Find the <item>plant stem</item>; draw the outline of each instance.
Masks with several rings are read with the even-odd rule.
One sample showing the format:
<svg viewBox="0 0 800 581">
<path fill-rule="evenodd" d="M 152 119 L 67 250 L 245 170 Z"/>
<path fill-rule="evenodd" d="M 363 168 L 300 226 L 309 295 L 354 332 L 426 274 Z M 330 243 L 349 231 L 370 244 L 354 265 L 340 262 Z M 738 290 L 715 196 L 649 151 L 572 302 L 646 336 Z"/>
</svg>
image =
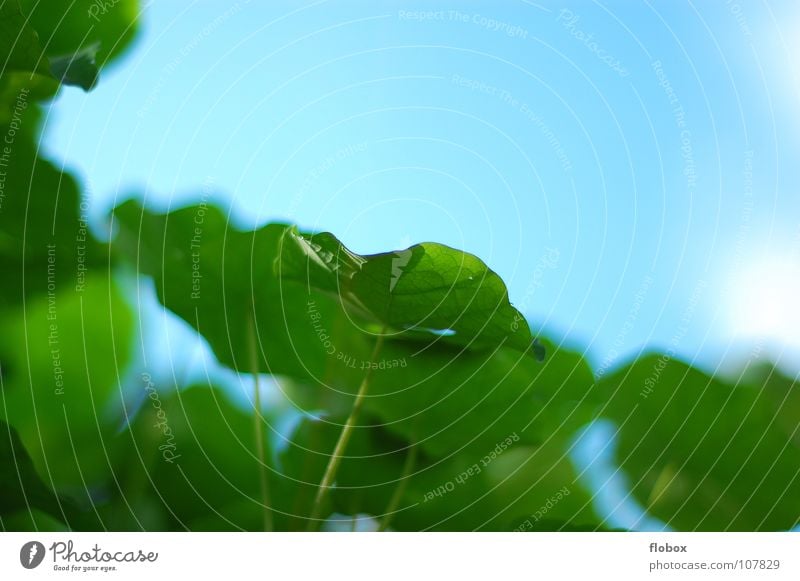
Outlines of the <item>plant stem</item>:
<svg viewBox="0 0 800 581">
<path fill-rule="evenodd" d="M 386 509 L 384 516 L 378 529 L 379 533 L 387 530 L 395 513 L 404 493 L 408 483 L 408 479 L 415 466 L 418 448 L 416 444 L 412 443 L 405 460 L 399 483 L 394 492 Z"/>
<path fill-rule="evenodd" d="M 335 446 L 316 494 L 308 526 L 308 531 L 316 530 L 324 502 L 336 476 L 340 464 L 345 452 L 369 387 L 369 381 L 373 368 L 370 364 L 362 380 L 350 413 Z M 375 343 L 370 359 L 371 364 L 378 358 L 382 346 L 385 330 L 382 329 Z"/>
<path fill-rule="evenodd" d="M 272 531 L 273 527 L 268 478 L 263 427 L 258 362 L 257 341 L 253 310 L 251 310 L 248 320 L 248 342 L 251 372 L 254 380 L 254 411 L 253 418 L 254 435 L 257 457 L 260 464 L 259 474 L 261 499 L 263 506 L 263 525 L 264 531 Z"/>
</svg>

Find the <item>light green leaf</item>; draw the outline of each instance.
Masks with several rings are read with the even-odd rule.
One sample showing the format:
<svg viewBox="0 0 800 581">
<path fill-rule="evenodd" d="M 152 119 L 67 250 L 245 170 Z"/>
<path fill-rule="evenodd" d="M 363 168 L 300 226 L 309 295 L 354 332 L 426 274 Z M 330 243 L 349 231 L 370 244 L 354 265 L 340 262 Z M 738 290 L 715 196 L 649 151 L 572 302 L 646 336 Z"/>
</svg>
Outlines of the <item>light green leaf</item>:
<svg viewBox="0 0 800 581">
<path fill-rule="evenodd" d="M 119 395 L 119 381 L 129 355 L 132 327 L 130 312 L 114 283 L 106 276 L 96 274 L 88 277 L 83 289 L 54 284 L 51 291 L 26 302 L 25 309 L 12 309 L 0 314 L 0 359 L 3 371 L 3 395 L 0 415 L 17 430 L 37 469 L 57 491 L 67 492 L 88 507 L 90 486 L 106 481 L 111 472 L 112 457 L 108 445 L 123 419 Z M 54 268 L 61 268 L 56 254 Z"/>
<path fill-rule="evenodd" d="M 254 443 L 253 411 L 243 410 L 232 404 L 226 392 L 208 385 L 195 385 L 179 391 L 173 386 L 162 386 L 145 375 L 136 380 L 141 407 L 130 426 L 121 432 L 115 442 L 125 460 L 116 465 L 116 479 L 122 486 L 107 503 L 99 507 L 102 519 L 112 530 L 129 530 L 141 527 L 150 530 L 263 530 L 263 504 L 259 486 L 261 466 Z M 273 418 L 267 413 L 261 420 L 268 435 L 273 436 Z M 277 479 L 268 457 L 266 470 L 271 480 Z M 281 513 L 275 513 L 274 518 L 278 527 L 285 528 Z M 283 498 L 277 489 L 273 495 L 279 503 Z"/>
<path fill-rule="evenodd" d="M 792 529 L 800 520 L 800 447 L 789 434 L 779 405 L 786 392 L 765 382 L 733 384 L 711 376 L 665 355 L 653 355 L 641 359 L 605 379 L 601 385 L 610 402 L 603 413 L 620 425 L 617 461 L 628 476 L 634 495 L 651 513 L 678 530 L 708 530 L 771 531 Z M 793 417 L 794 430 L 798 420 Z"/>
<path fill-rule="evenodd" d="M 486 529 L 500 526 L 503 530 L 532 531 L 572 530 L 601 528 L 600 519 L 593 507 L 592 494 L 578 478 L 578 474 L 569 456 L 569 438 L 555 436 L 536 446 L 520 446 L 511 449 L 494 459 L 486 468 L 497 510 L 487 517 Z"/>
<path fill-rule="evenodd" d="M 284 235 L 276 268 L 283 279 L 294 281 L 333 295 L 348 309 L 395 337 L 408 333 L 432 333 L 441 335 L 441 341 L 474 348 L 492 348 L 507 346 L 523 352 L 533 351 L 533 338 L 525 318 L 509 302 L 506 288 L 500 277 L 473 255 L 437 243 L 423 243 L 398 251 L 365 256 L 352 253 L 330 233 L 305 235 L 291 228 Z"/>
</svg>

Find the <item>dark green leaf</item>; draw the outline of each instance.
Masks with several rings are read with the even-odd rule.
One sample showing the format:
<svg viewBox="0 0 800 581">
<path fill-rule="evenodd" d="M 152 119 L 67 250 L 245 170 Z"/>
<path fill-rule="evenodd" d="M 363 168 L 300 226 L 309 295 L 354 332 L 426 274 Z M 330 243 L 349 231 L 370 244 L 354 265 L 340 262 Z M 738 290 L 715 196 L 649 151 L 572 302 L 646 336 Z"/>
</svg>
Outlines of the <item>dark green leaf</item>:
<svg viewBox="0 0 800 581">
<path fill-rule="evenodd" d="M 28 16 L 30 24 L 37 32 L 42 46 L 48 56 L 76 54 L 93 45 L 99 45 L 97 63 L 102 68 L 112 59 L 123 53 L 131 44 L 137 30 L 137 22 L 140 9 L 139 0 L 116 0 L 112 2 L 100 2 L 96 0 L 53 0 L 46 3 L 39 0 L 21 0 L 22 12 Z"/>
<path fill-rule="evenodd" d="M 47 60 L 44 54 L 35 30 L 31 25 L 29 19 L 22 13 L 18 0 L 6 0 L 0 4 L 0 75 L 12 72 L 39 73 L 47 74 Z"/>
<path fill-rule="evenodd" d="M 43 51 L 36 33 L 26 16 L 22 14 L 18 0 L 6 0 L 0 6 L 0 125 L 13 124 L 18 125 L 20 116 L 28 106 L 30 101 L 49 98 L 58 90 L 58 84 L 50 75 L 48 60 Z M 7 125 L 2 133 L 14 141 Z"/>
<path fill-rule="evenodd" d="M 87 92 L 97 84 L 99 72 L 96 63 L 96 57 L 99 47 L 98 43 L 81 49 L 75 53 L 50 58 L 50 69 L 55 78 L 68 85 L 77 85 Z"/>
<path fill-rule="evenodd" d="M 111 3 L 92 0 L 55 0 L 47 4 L 34 0 L 5 0 L 0 7 L 0 123 L 6 123 L 12 116 L 13 101 L 22 89 L 27 90 L 26 96 L 35 100 L 50 97 L 58 90 L 58 83 L 78 86 L 87 91 L 95 86 L 98 76 L 98 68 L 123 51 L 130 43 L 135 33 L 138 10 L 138 0 L 122 0 Z"/>
<path fill-rule="evenodd" d="M 16 431 L 4 421 L 0 420 L 0 489 L 0 521 L 17 512 L 27 512 L 37 509 L 58 518 L 62 518 L 62 512 L 58 498 L 42 481 L 36 471 L 33 464 Z M 9 523 L 4 523 L 4 528 L 10 528 Z"/>
<path fill-rule="evenodd" d="M 79 86 L 87 91 L 93 87 L 97 79 L 98 71 L 95 60 L 99 47 L 99 43 L 85 45 L 73 52 L 61 55 L 54 55 L 52 50 L 44 50 L 36 31 L 31 24 L 32 18 L 23 14 L 17 0 L 7 0 L 0 8 L 0 72 L 3 76 L 15 73 L 24 73 L 27 77 L 27 84 L 32 86 L 38 83 L 37 76 L 51 76 L 63 84 Z"/>
</svg>

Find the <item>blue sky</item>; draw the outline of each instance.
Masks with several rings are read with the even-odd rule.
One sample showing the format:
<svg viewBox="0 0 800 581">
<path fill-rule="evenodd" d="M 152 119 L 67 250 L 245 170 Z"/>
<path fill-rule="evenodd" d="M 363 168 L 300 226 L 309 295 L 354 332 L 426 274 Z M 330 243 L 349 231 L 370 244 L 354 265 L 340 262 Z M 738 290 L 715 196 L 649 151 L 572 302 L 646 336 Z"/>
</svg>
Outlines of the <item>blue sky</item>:
<svg viewBox="0 0 800 581">
<path fill-rule="evenodd" d="M 123 197 L 142 196 L 155 208 L 189 204 L 206 190 L 242 224 L 289 220 L 309 229 L 333 231 L 358 253 L 386 251 L 429 239 L 477 253 L 508 282 L 512 301 L 547 335 L 586 352 L 598 370 L 611 368 L 643 349 L 669 350 L 710 370 L 734 365 L 759 345 L 790 369 L 799 368 L 798 310 L 800 239 L 798 67 L 794 60 L 800 11 L 791 1 L 542 3 L 525 2 L 157 2 L 144 8 L 139 41 L 90 94 L 65 89 L 47 117 L 44 144 L 49 155 L 75 170 L 87 186 L 97 218 Z"/>
</svg>

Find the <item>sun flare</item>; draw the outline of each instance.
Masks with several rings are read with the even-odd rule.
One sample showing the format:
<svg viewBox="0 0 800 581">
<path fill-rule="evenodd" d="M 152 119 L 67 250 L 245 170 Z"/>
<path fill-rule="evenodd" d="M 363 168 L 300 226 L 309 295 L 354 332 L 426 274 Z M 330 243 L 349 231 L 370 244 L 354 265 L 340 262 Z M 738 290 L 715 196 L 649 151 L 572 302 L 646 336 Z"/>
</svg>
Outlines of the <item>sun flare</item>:
<svg viewBox="0 0 800 581">
<path fill-rule="evenodd" d="M 788 346 L 800 346 L 800 270 L 795 260 L 784 258 L 771 258 L 756 261 L 736 274 L 731 286 L 731 318 L 735 332 L 738 336 L 773 340 Z"/>
</svg>

